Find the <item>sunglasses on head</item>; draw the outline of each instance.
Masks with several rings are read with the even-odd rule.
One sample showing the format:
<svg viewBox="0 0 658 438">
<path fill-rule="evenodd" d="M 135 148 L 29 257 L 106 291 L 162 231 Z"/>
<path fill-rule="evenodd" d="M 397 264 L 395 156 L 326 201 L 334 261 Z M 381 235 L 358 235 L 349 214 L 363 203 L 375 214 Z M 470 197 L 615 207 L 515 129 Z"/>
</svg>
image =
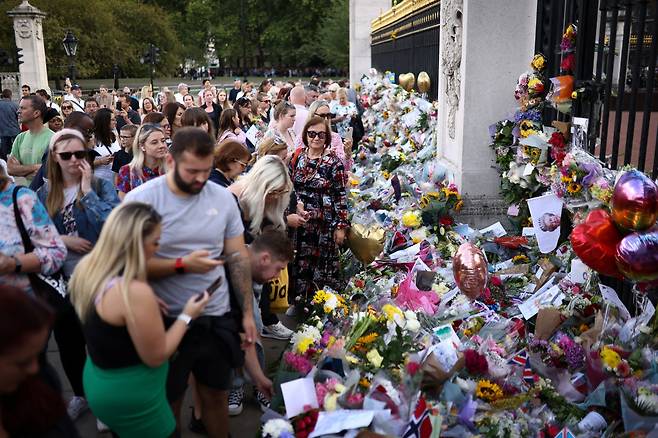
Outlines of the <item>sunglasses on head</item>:
<svg viewBox="0 0 658 438">
<path fill-rule="evenodd" d="M 325 140 L 326 138 L 326 132 L 308 131 L 307 132 L 307 136 L 311 139 L 315 139 L 316 137 L 321 140 Z"/>
<path fill-rule="evenodd" d="M 82 150 L 78 151 L 70 152 L 59 152 L 58 154 L 61 159 L 65 161 L 69 160 L 74 156 L 79 160 L 86 158 L 88 155 L 88 151 Z"/>
</svg>

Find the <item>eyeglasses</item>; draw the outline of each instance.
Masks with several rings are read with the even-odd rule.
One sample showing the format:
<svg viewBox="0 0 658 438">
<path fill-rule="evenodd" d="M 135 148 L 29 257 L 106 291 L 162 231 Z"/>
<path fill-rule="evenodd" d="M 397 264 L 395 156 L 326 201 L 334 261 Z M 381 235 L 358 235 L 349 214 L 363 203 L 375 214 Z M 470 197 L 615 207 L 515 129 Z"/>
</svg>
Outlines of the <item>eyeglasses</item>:
<svg viewBox="0 0 658 438">
<path fill-rule="evenodd" d="M 246 168 L 248 165 L 248 163 L 242 161 L 237 159 L 233 160 L 242 166 L 242 167 Z"/>
<path fill-rule="evenodd" d="M 320 140 L 325 140 L 326 138 L 326 132 L 308 131 L 307 130 L 307 134 L 308 138 L 313 139 L 317 138 L 316 137 Z"/>
<path fill-rule="evenodd" d="M 69 160 L 74 156 L 79 160 L 86 158 L 88 155 L 88 151 L 84 150 L 78 150 L 80 151 L 68 152 L 59 152 L 58 154 L 61 159 L 65 161 Z"/>
<path fill-rule="evenodd" d="M 127 140 L 133 139 L 135 137 L 133 136 L 121 136 L 120 134 L 120 139 Z"/>
</svg>

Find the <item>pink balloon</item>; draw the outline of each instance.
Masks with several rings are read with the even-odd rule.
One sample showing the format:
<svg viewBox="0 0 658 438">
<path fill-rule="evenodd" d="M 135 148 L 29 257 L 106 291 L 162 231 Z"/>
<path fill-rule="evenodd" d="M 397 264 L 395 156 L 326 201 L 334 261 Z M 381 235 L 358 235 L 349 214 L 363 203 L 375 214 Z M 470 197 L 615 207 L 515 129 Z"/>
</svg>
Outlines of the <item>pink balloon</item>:
<svg viewBox="0 0 658 438">
<path fill-rule="evenodd" d="M 488 267 L 488 263 L 481 250 L 473 244 L 468 242 L 462 244 L 458 249 L 453 259 L 453 272 L 456 284 L 461 291 L 469 298 L 473 300 L 477 298 L 483 291 L 487 283 Z"/>
<path fill-rule="evenodd" d="M 624 237 L 618 245 L 615 260 L 619 269 L 627 278 L 637 281 L 650 281 L 658 279 L 658 231 L 650 231 L 642 233 L 633 233 Z"/>
</svg>

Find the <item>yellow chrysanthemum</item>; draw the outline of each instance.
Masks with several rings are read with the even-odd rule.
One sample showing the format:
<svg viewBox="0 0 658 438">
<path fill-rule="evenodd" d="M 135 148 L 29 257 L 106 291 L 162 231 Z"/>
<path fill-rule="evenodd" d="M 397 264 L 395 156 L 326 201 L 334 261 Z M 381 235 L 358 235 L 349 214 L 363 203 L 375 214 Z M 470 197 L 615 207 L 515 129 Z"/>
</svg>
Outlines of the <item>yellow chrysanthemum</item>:
<svg viewBox="0 0 658 438">
<path fill-rule="evenodd" d="M 313 338 L 308 337 L 301 340 L 300 341 L 297 345 L 297 351 L 301 354 L 305 354 L 308 349 L 312 346 L 314 342 Z"/>
<path fill-rule="evenodd" d="M 543 55 L 539 54 L 536 54 L 533 58 L 530 65 L 534 70 L 541 71 L 545 68 L 546 62 L 546 60 Z"/>
<path fill-rule="evenodd" d="M 420 216 L 419 212 L 415 211 L 408 211 L 403 214 L 402 218 L 402 222 L 405 227 L 411 228 L 415 228 L 419 227 L 421 223 Z"/>
<path fill-rule="evenodd" d="M 323 289 L 316 291 L 313 298 L 313 302 L 318 304 L 323 303 L 329 298 L 329 296 Z"/>
</svg>

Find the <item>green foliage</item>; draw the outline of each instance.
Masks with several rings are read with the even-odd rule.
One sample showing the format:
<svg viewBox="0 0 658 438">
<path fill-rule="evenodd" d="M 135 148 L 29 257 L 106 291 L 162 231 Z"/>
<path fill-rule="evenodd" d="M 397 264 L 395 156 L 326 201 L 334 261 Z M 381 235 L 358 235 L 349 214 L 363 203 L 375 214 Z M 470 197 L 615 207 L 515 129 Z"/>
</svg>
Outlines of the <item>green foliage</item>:
<svg viewBox="0 0 658 438">
<path fill-rule="evenodd" d="M 161 61 L 156 69 L 156 76 L 170 75 L 186 61 L 206 65 L 206 50 L 210 41 L 214 41 L 216 53 L 221 65 L 235 66 L 242 65 L 243 45 L 247 56 L 247 65 L 251 67 L 325 65 L 347 68 L 349 49 L 348 24 L 348 0 L 332 0 L 325 2 L 310 0 L 226 0 L 219 3 L 214 0 L 31 0 L 31 4 L 48 14 L 42 23 L 49 75 L 53 77 L 64 75 L 67 71 L 68 62 L 61 42 L 67 30 L 71 30 L 79 41 L 76 69 L 78 77 L 110 77 L 114 63 L 121 67 L 123 77 L 148 76 L 149 67 L 139 63 L 150 42 L 161 48 Z M 0 14 L 0 47 L 11 51 L 14 46 L 12 20 L 5 14 Z M 0 0 L 0 10 L 7 11 L 17 6 L 21 0 Z"/>
</svg>

